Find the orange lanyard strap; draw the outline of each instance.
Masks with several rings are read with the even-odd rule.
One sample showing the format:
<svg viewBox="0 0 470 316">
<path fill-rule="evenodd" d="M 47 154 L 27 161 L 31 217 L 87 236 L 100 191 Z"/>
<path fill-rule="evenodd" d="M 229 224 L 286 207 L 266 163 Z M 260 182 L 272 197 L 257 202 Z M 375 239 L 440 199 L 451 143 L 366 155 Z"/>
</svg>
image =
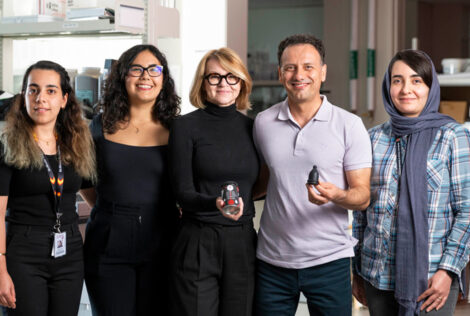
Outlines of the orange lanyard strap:
<svg viewBox="0 0 470 316">
<path fill-rule="evenodd" d="M 58 232 L 60 232 L 60 225 L 61 227 L 60 218 L 62 214 L 60 206 L 62 200 L 62 196 L 64 184 L 64 173 L 61 158 L 60 147 L 58 144 L 57 148 L 58 162 L 58 169 L 57 180 L 48 161 L 46 157 L 43 152 L 43 160 L 46 167 L 51 185 L 54 198 L 54 207 L 56 215 L 56 223 L 53 228 Z"/>
</svg>

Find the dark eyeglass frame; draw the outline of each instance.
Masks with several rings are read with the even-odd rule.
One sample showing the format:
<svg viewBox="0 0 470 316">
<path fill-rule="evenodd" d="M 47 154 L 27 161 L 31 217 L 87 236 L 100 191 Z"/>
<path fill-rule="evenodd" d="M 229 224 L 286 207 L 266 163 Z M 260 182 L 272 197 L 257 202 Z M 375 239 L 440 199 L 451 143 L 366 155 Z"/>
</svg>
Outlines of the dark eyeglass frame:
<svg viewBox="0 0 470 316">
<path fill-rule="evenodd" d="M 205 81 L 206 79 L 208 83 L 208 84 L 212 86 L 216 86 L 220 84 L 223 78 L 226 82 L 228 85 L 235 85 L 239 83 L 241 79 L 241 78 L 238 77 L 231 73 L 227 73 L 226 75 L 221 75 L 217 73 L 211 73 L 204 76 Z M 216 76 L 214 75 L 219 76 L 219 79 L 217 83 L 211 83 L 209 79 L 212 76 Z M 233 76 L 237 79 L 235 83 L 230 83 L 227 78 L 229 76 Z"/>
<path fill-rule="evenodd" d="M 159 65 L 149 65 L 148 67 L 144 67 L 140 65 L 131 65 L 128 70 L 127 74 L 132 77 L 141 77 L 144 73 L 146 70 L 150 77 L 158 77 L 162 75 L 163 71 L 163 66 Z M 156 68 L 160 70 L 160 73 L 157 75 L 152 75 L 148 70 L 152 68 Z M 132 74 L 130 70 L 134 68 L 140 68 L 140 74 L 138 75 Z"/>
</svg>

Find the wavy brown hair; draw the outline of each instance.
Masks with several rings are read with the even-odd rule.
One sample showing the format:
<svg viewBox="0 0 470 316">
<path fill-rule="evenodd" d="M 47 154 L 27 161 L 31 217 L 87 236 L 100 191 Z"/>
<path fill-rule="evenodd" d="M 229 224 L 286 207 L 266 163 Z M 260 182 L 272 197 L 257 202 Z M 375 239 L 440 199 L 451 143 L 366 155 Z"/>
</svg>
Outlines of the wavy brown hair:
<svg viewBox="0 0 470 316">
<path fill-rule="evenodd" d="M 130 106 L 127 91 L 125 85 L 125 80 L 130 67 L 138 54 L 144 51 L 150 51 L 160 62 L 163 67 L 162 75 L 163 79 L 162 88 L 156 100 L 152 110 L 152 118 L 154 122 L 159 122 L 168 129 L 171 122 L 180 112 L 180 99 L 176 93 L 174 81 L 171 76 L 165 55 L 153 45 L 143 44 L 132 47 L 124 52 L 113 66 L 107 79 L 104 91 L 104 95 L 99 108 L 103 112 L 102 119 L 102 123 L 104 132 L 111 134 L 115 133 L 119 127 L 119 123 L 123 122 L 125 123 L 129 122 L 130 117 Z"/>
<path fill-rule="evenodd" d="M 58 64 L 50 61 L 39 61 L 28 68 L 25 73 L 20 94 L 16 95 L 11 108 L 6 117 L 6 125 L 0 139 L 2 144 L 5 163 L 19 169 L 34 168 L 42 168 L 44 165 L 41 151 L 33 137 L 34 122 L 27 113 L 25 105 L 25 96 L 30 71 L 37 69 L 55 71 L 60 77 L 60 84 L 63 96 L 68 95 L 67 102 L 65 108 L 60 110 L 55 125 L 55 130 L 61 150 L 61 159 L 64 165 L 71 165 L 80 176 L 92 180 L 96 180 L 96 171 L 95 152 L 91 135 L 88 126 L 82 117 L 82 112 L 70 83 L 70 79 L 65 69 Z"/>
</svg>

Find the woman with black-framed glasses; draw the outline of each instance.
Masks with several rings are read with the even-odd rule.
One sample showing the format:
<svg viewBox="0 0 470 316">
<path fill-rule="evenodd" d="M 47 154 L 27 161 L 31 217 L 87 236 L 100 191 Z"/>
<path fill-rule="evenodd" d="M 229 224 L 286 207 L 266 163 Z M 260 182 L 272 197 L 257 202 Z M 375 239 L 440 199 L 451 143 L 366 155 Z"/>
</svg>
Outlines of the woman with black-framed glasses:
<svg viewBox="0 0 470 316">
<path fill-rule="evenodd" d="M 82 195 L 93 208 L 87 228 L 85 247 L 85 279 L 94 315 L 168 315 L 167 305 L 168 299 L 167 295 L 170 245 L 176 232 L 178 215 L 168 177 L 167 147 L 170 122 L 178 115 L 180 99 L 176 94 L 165 56 L 153 45 L 137 45 L 124 52 L 112 69 L 108 78 L 100 114 L 93 121 L 91 127 L 97 153 L 98 179 L 96 189 L 82 190 Z"/>
<path fill-rule="evenodd" d="M 186 316 L 246 316 L 251 315 L 254 289 L 256 234 L 253 227 L 254 207 L 252 196 L 253 187 L 258 176 L 259 161 L 252 139 L 253 120 L 238 111 L 248 109 L 252 82 L 247 70 L 240 58 L 233 50 L 226 48 L 210 51 L 202 58 L 197 69 L 190 95 L 190 101 L 198 110 L 177 119 L 172 126 L 169 143 L 170 163 L 170 173 L 177 200 L 182 209 L 182 223 L 171 256 L 171 315 Z M 239 188 L 239 206 L 232 215 L 223 211 L 224 203 L 220 196 L 222 185 L 228 181 L 235 181 Z"/>
</svg>

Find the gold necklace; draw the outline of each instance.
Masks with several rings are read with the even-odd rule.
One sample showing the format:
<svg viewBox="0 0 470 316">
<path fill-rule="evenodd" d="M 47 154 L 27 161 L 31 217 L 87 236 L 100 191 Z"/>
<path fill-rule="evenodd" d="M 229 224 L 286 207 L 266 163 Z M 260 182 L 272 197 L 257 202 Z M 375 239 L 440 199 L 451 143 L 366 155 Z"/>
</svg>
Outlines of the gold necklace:
<svg viewBox="0 0 470 316">
<path fill-rule="evenodd" d="M 131 120 L 130 121 L 129 119 L 129 123 L 134 127 L 136 135 L 137 134 L 140 132 L 139 126 L 138 128 Z M 148 121 L 144 122 L 140 124 L 141 126 L 142 127 L 150 122 L 153 122 L 151 121 Z"/>
<path fill-rule="evenodd" d="M 134 127 L 136 135 L 137 134 L 141 131 L 140 130 L 135 124 L 130 121 L 129 121 L 132 126 Z"/>
<path fill-rule="evenodd" d="M 40 141 L 47 144 L 45 145 L 48 146 L 49 146 L 49 142 L 53 140 L 57 140 L 57 136 L 55 133 L 54 138 L 54 139 L 45 140 L 43 139 L 37 138 L 39 137 L 35 134 L 37 133 L 33 133 L 33 137 L 36 142 Z"/>
</svg>

